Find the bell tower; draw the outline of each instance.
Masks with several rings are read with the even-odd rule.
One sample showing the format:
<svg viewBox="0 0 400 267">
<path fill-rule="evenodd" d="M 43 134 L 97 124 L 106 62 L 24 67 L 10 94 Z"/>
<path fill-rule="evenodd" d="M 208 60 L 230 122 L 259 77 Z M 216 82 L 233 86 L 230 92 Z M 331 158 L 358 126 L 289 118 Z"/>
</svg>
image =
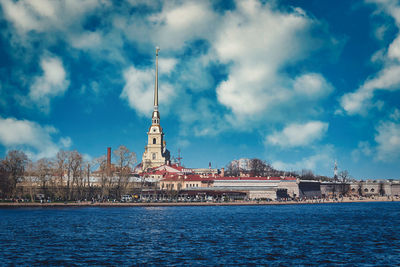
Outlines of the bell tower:
<svg viewBox="0 0 400 267">
<path fill-rule="evenodd" d="M 166 143 L 164 139 L 164 134 L 161 126 L 160 125 L 160 115 L 158 109 L 158 54 L 160 50 L 159 47 L 156 47 L 156 65 L 155 78 L 154 101 L 154 105 L 152 115 L 152 123 L 147 133 L 148 137 L 148 141 L 143 154 L 142 161 L 142 170 L 145 171 L 149 168 L 157 167 L 166 164 L 169 159 L 169 152 L 166 148 Z"/>
</svg>

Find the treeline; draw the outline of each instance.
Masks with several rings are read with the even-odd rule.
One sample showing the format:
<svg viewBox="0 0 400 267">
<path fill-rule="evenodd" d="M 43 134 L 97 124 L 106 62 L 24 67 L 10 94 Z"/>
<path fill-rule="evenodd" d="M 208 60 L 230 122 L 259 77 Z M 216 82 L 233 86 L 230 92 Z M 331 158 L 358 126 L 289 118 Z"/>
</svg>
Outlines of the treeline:
<svg viewBox="0 0 400 267">
<path fill-rule="evenodd" d="M 83 154 L 75 150 L 71 151 L 60 150 L 54 158 L 42 158 L 36 161 L 32 161 L 23 151 L 17 150 L 13 150 L 8 152 L 4 159 L 0 159 L 0 199 L 19 198 L 26 198 L 33 201 L 39 193 L 54 200 L 67 201 L 72 200 L 118 198 L 130 187 L 131 183 L 130 179 L 132 171 L 136 162 L 136 154 L 124 146 L 121 146 L 113 152 L 113 162 L 108 164 L 105 154 L 92 160 L 85 160 Z"/>
<path fill-rule="evenodd" d="M 300 171 L 284 171 L 275 169 L 272 165 L 258 158 L 249 159 L 242 167 L 238 160 L 231 161 L 225 168 L 225 172 L 226 176 L 249 176 L 272 177 L 289 176 L 299 178 L 303 180 L 308 180 L 331 181 L 335 180 L 342 181 L 349 181 L 350 177 L 347 171 L 343 171 L 338 174 L 338 177 L 332 177 L 334 178 L 314 174 L 311 170 L 304 169 Z"/>
<path fill-rule="evenodd" d="M 226 166 L 225 171 L 225 176 L 231 176 L 235 177 L 248 175 L 253 177 L 257 176 L 261 176 L 265 177 L 269 176 L 273 177 L 286 175 L 289 176 L 294 176 L 296 173 L 280 171 L 274 168 L 267 162 L 257 158 L 253 158 L 248 160 L 248 162 L 242 163 L 236 160 L 232 161 Z M 240 166 L 243 164 L 245 166 Z"/>
</svg>

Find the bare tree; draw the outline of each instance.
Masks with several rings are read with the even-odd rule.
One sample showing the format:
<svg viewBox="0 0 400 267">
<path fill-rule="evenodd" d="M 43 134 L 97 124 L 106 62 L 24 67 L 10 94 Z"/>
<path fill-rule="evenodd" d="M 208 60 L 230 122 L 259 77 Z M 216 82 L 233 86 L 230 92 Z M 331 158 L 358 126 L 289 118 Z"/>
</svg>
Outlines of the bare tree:
<svg viewBox="0 0 400 267">
<path fill-rule="evenodd" d="M 107 162 L 106 157 L 105 155 L 95 159 L 94 158 L 92 166 L 97 167 L 97 171 L 95 173 L 98 178 L 100 182 L 101 192 L 101 199 L 104 199 L 106 195 L 109 195 L 109 186 L 110 182 L 109 180 L 111 176 L 107 166 Z"/>
<path fill-rule="evenodd" d="M 78 188 L 78 192 L 80 190 L 79 186 L 79 182 L 78 180 L 82 174 L 82 168 L 81 170 L 82 162 L 82 156 L 78 151 L 74 150 L 75 151 L 70 151 L 66 153 L 68 154 L 67 161 L 67 187 L 68 199 L 73 199 L 74 195 L 74 188 Z M 75 195 L 75 198 L 79 197 Z"/>
<path fill-rule="evenodd" d="M 114 150 L 114 154 L 116 159 L 117 173 L 118 177 L 116 189 L 117 198 L 121 198 L 121 193 L 124 193 L 126 188 L 127 188 L 129 181 L 129 177 L 136 162 L 136 154 L 124 146 L 119 146 L 118 150 Z"/>
<path fill-rule="evenodd" d="M 303 169 L 301 172 L 300 178 L 304 180 L 315 180 L 315 176 L 313 172 L 311 170 Z"/>
<path fill-rule="evenodd" d="M 0 197 L 3 198 L 7 196 L 9 194 L 10 190 L 9 174 L 8 174 L 4 159 L 3 161 L 2 159 L 0 162 Z"/>
<path fill-rule="evenodd" d="M 67 197 L 67 195 L 64 189 L 65 187 L 64 178 L 65 172 L 67 168 L 67 160 L 68 154 L 65 150 L 61 150 L 57 153 L 54 165 L 55 176 L 58 177 L 58 181 L 56 182 L 56 186 L 57 190 L 54 194 L 58 197 L 63 197 L 65 200 Z"/>
<path fill-rule="evenodd" d="M 28 186 L 29 194 L 31 202 L 34 202 L 34 194 L 36 186 L 36 179 L 34 163 L 30 160 L 29 159 L 27 165 L 25 169 L 24 179 L 27 186 Z"/>
<path fill-rule="evenodd" d="M 348 171 L 346 170 L 342 170 L 344 171 L 339 172 L 339 177 L 343 183 L 344 183 L 350 179 L 350 176 Z"/>
<path fill-rule="evenodd" d="M 28 158 L 24 152 L 17 150 L 12 150 L 7 153 L 6 157 L 3 161 L 2 167 L 4 172 L 4 187 L 8 196 L 16 196 L 16 187 L 17 183 L 23 180 L 24 171 L 26 166 L 28 162 Z"/>
<path fill-rule="evenodd" d="M 225 170 L 226 176 L 231 176 L 235 177 L 240 175 L 240 170 L 237 162 L 236 161 L 232 161 L 226 166 Z"/>
<path fill-rule="evenodd" d="M 47 192 L 47 183 L 50 181 L 52 172 L 51 164 L 52 164 L 50 160 L 46 158 L 41 158 L 43 159 L 39 159 L 34 166 L 35 171 L 36 175 L 37 176 L 44 194 L 48 193 Z"/>
<path fill-rule="evenodd" d="M 252 158 L 249 163 L 250 173 L 252 176 L 264 176 L 268 168 L 266 162 L 262 160 L 257 158 Z"/>
</svg>

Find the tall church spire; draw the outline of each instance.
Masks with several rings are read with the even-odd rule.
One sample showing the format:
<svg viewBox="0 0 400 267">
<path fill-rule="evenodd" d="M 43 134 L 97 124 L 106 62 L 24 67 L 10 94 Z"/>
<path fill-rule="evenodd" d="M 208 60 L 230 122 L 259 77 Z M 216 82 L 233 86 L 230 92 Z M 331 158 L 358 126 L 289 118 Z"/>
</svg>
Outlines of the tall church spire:
<svg viewBox="0 0 400 267">
<path fill-rule="evenodd" d="M 158 53 L 160 49 L 159 47 L 156 47 L 156 65 L 155 80 L 154 99 L 154 108 L 152 118 L 152 124 L 155 125 L 159 125 L 160 121 L 160 116 L 158 110 Z"/>
<path fill-rule="evenodd" d="M 164 134 L 161 126 L 160 125 L 160 115 L 158 109 L 158 59 L 159 47 L 156 47 L 156 67 L 155 78 L 154 101 L 154 109 L 152 115 L 152 124 L 149 129 L 147 133 L 148 137 L 148 141 L 145 147 L 145 151 L 142 158 L 142 169 L 145 171 L 150 168 L 158 167 L 165 164 L 169 162 L 170 158 L 170 152 L 166 148 L 166 143 L 164 139 Z"/>
<path fill-rule="evenodd" d="M 154 111 L 157 111 L 158 109 L 158 53 L 160 49 L 159 47 L 156 47 L 156 67 L 155 78 L 155 82 L 154 99 Z"/>
</svg>

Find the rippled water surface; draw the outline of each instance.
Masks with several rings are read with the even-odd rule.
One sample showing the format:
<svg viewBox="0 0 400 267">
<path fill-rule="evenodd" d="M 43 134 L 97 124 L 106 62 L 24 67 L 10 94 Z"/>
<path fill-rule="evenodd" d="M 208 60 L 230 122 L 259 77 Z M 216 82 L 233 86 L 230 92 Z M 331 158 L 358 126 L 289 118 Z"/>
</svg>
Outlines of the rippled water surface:
<svg viewBox="0 0 400 267">
<path fill-rule="evenodd" d="M 0 209 L 0 265 L 16 264 L 29 265 L 133 265 L 137 264 L 170 265 L 191 264 L 189 265 L 246 264 L 292 265 L 312 264 L 319 265 L 400 265 L 400 203 L 355 203 L 273 206 L 181 207 L 144 208 L 140 207 L 112 208 L 54 208 Z"/>
</svg>

